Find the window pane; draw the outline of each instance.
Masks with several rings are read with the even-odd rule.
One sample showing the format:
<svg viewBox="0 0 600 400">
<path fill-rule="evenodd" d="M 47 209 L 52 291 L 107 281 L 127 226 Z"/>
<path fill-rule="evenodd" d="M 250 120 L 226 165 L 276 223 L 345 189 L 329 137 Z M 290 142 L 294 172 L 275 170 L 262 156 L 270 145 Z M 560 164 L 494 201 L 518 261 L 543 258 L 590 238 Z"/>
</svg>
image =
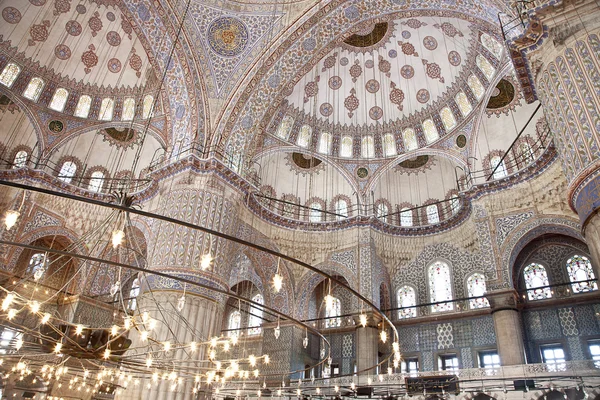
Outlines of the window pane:
<svg viewBox="0 0 600 400">
<path fill-rule="evenodd" d="M 455 196 L 456 197 L 452 197 L 450 200 L 451 211 L 452 215 L 456 215 L 460 209 L 460 202 L 459 198 Z"/>
<path fill-rule="evenodd" d="M 100 171 L 96 171 L 91 174 L 90 182 L 89 180 L 88 190 L 96 192 L 100 191 L 103 185 L 104 180 L 104 176 L 103 172 Z"/>
<path fill-rule="evenodd" d="M 439 215 L 438 207 L 437 204 L 433 204 L 426 207 L 426 210 L 427 220 L 429 224 L 435 224 L 440 222 Z"/>
<path fill-rule="evenodd" d="M 58 178 L 66 183 L 71 183 L 72 179 L 75 174 L 77 168 L 75 163 L 71 161 L 64 162 L 60 170 Z"/>
<path fill-rule="evenodd" d="M 133 120 L 135 111 L 135 102 L 134 98 L 126 98 L 123 103 L 122 120 L 124 121 L 128 121 Z"/>
<path fill-rule="evenodd" d="M 294 119 L 290 116 L 285 116 L 282 121 L 276 133 L 276 135 L 282 139 L 283 139 L 287 140 L 288 138 L 294 123 Z"/>
<path fill-rule="evenodd" d="M 429 267 L 429 278 L 430 300 L 432 303 L 436 303 L 449 300 L 452 300 L 451 278 L 449 266 L 445 262 L 437 261 Z M 451 302 L 443 303 L 431 305 L 431 311 L 433 312 L 448 311 L 453 309 L 453 303 Z"/>
<path fill-rule="evenodd" d="M 335 213 L 337 214 L 336 218 L 338 221 L 348 217 L 348 205 L 345 199 L 338 199 L 335 204 Z"/>
<path fill-rule="evenodd" d="M 527 289 L 533 289 L 528 291 L 528 300 L 535 300 L 546 299 L 552 297 L 551 291 L 549 287 L 544 287 L 549 285 L 549 282 L 546 270 L 542 265 L 536 263 L 532 263 L 525 268 L 523 273 L 525 284 Z"/>
<path fill-rule="evenodd" d="M 326 306 L 326 310 L 325 317 L 326 317 L 325 324 L 325 328 L 337 327 L 341 326 L 341 318 L 339 317 L 341 314 L 341 301 L 333 296 L 332 300 L 332 304 L 329 310 Z"/>
<path fill-rule="evenodd" d="M 400 319 L 411 318 L 416 316 L 416 300 L 416 295 L 415 291 L 412 287 L 408 286 L 404 286 L 398 290 L 397 295 L 397 301 L 399 309 L 398 312 L 398 318 Z"/>
<path fill-rule="evenodd" d="M 110 98 L 104 98 L 102 101 L 99 115 L 98 119 L 104 121 L 108 121 L 112 120 L 112 118 L 114 107 L 114 100 Z"/>
<path fill-rule="evenodd" d="M 485 89 L 478 78 L 474 75 L 471 75 L 468 79 L 468 84 L 472 91 L 475 96 L 478 100 L 482 98 L 485 92 Z"/>
<path fill-rule="evenodd" d="M 414 150 L 418 148 L 418 144 L 414 130 L 410 128 L 409 128 L 405 130 L 404 130 L 402 134 L 406 152 L 407 151 L 411 151 Z"/>
<path fill-rule="evenodd" d="M 8 63 L 0 75 L 0 83 L 10 88 L 20 73 L 21 70 L 19 66 L 13 63 Z"/>
<path fill-rule="evenodd" d="M 50 108 L 56 111 L 62 112 L 64 108 L 67 101 L 68 95 L 69 94 L 67 90 L 63 88 L 58 88 L 55 92 L 53 96 L 49 105 L 49 109 Z"/>
<path fill-rule="evenodd" d="M 263 309 L 255 306 L 251 306 L 249 310 L 250 314 L 249 317 L 248 328 L 249 326 L 248 333 L 250 335 L 256 335 L 261 333 L 262 318 L 263 314 Z M 262 294 L 256 294 L 252 299 L 253 302 L 261 304 L 264 304 L 264 300 Z"/>
<path fill-rule="evenodd" d="M 389 157 L 390 156 L 394 156 L 397 154 L 396 145 L 395 139 L 393 134 L 390 133 L 383 136 L 383 145 L 384 155 Z"/>
<path fill-rule="evenodd" d="M 320 203 L 312 203 L 309 207 L 311 208 L 309 214 L 309 221 L 312 222 L 321 222 L 323 213 L 321 212 L 322 208 Z"/>
<path fill-rule="evenodd" d="M 597 282 L 581 282 L 595 279 L 595 277 L 592 266 L 589 259 L 586 256 L 575 255 L 567 260 L 567 271 L 571 282 L 579 282 L 577 283 L 572 283 L 572 289 L 574 293 L 580 293 L 598 290 Z"/>
<path fill-rule="evenodd" d="M 444 107 L 440 112 L 440 116 L 446 130 L 449 131 L 455 127 L 457 123 L 455 118 L 452 112 L 449 107 Z"/>
<path fill-rule="evenodd" d="M 86 118 L 87 118 L 88 115 L 90 110 L 91 102 L 91 97 L 86 95 L 82 95 L 79 99 L 76 108 L 74 115 L 75 117 Z"/>
<path fill-rule="evenodd" d="M 425 138 L 428 144 L 430 144 L 435 141 L 439 138 L 439 134 L 436 128 L 434 122 L 430 119 L 428 119 L 423 122 L 423 127 Z"/>
<path fill-rule="evenodd" d="M 311 139 L 312 133 L 312 128 L 308 125 L 303 125 L 300 129 L 297 141 L 298 146 L 307 148 L 309 144 Z"/>
<path fill-rule="evenodd" d="M 476 57 L 476 63 L 478 67 L 483 73 L 490 82 L 491 79 L 495 73 L 495 69 L 491 64 L 486 58 L 479 54 Z"/>
<path fill-rule="evenodd" d="M 508 175 L 504 162 L 500 156 L 495 156 L 491 158 L 490 163 L 491 170 L 493 171 L 493 179 L 500 179 L 505 177 Z"/>
<path fill-rule="evenodd" d="M 154 103 L 154 99 L 152 95 L 146 95 L 144 98 L 143 102 L 143 106 L 142 115 L 143 119 L 146 119 L 152 116 L 153 114 Z"/>
<path fill-rule="evenodd" d="M 26 151 L 22 150 L 16 153 L 13 163 L 13 167 L 14 169 L 18 168 L 22 168 L 25 167 L 28 159 L 28 154 Z"/>
<path fill-rule="evenodd" d="M 472 110 L 472 107 L 465 93 L 461 91 L 455 96 L 455 100 L 463 116 L 467 116 Z"/>
<path fill-rule="evenodd" d="M 35 77 L 30 80 L 30 81 L 27 87 L 23 93 L 24 97 L 33 101 L 37 101 L 41 93 L 44 86 L 44 83 L 42 79 Z"/>
<path fill-rule="evenodd" d="M 240 312 L 236 310 L 236 311 L 232 312 L 230 315 L 228 326 L 229 331 L 228 332 L 228 336 L 230 337 L 234 336 L 238 336 L 240 327 L 241 327 L 241 316 Z"/>
<path fill-rule="evenodd" d="M 377 205 L 376 212 L 376 214 L 377 218 L 382 219 L 387 222 L 389 211 L 388 207 L 385 203 L 381 202 Z"/>
<path fill-rule="evenodd" d="M 133 282 L 129 293 L 129 299 L 128 306 L 129 310 L 135 310 L 137 305 L 137 296 L 139 295 L 140 289 L 139 279 L 136 278 Z"/>
<path fill-rule="evenodd" d="M 485 33 L 482 33 L 481 37 L 481 41 L 484 47 L 489 51 L 499 60 L 500 60 L 504 47 L 497 40 L 493 38 L 489 35 Z"/>
<path fill-rule="evenodd" d="M 483 296 L 486 292 L 486 284 L 484 275 L 480 273 L 473 273 L 467 280 L 468 297 L 476 297 Z M 470 299 L 469 304 L 471 309 L 484 308 L 490 307 L 488 301 L 485 297 L 481 297 L 476 299 Z"/>
<path fill-rule="evenodd" d="M 412 210 L 408 208 L 404 208 L 401 210 L 400 217 L 400 225 L 402 226 L 409 227 L 413 225 Z"/>
<path fill-rule="evenodd" d="M 36 253 L 31 257 L 27 270 L 27 275 L 34 274 L 41 269 L 45 269 L 46 265 L 46 255 L 42 253 Z"/>
<path fill-rule="evenodd" d="M 347 136 L 344 136 L 341 141 L 340 152 L 340 156 L 343 157 L 352 157 L 352 151 L 353 141 L 351 137 Z"/>
<path fill-rule="evenodd" d="M 332 135 L 327 132 L 322 132 L 320 137 L 319 144 L 318 152 L 322 154 L 330 154 L 331 149 Z"/>
<path fill-rule="evenodd" d="M 373 158 L 375 154 L 374 153 L 374 141 L 372 136 L 367 136 L 362 138 L 362 142 L 361 155 L 364 158 Z"/>
</svg>

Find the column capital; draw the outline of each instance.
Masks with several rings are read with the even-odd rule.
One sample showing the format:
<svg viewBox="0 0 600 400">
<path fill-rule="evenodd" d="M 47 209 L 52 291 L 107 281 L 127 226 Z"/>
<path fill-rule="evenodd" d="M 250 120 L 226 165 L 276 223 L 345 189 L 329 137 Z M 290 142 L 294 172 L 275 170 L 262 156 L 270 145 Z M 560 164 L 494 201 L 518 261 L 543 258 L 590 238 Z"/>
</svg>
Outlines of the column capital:
<svg viewBox="0 0 600 400">
<path fill-rule="evenodd" d="M 504 310 L 513 310 L 518 311 L 518 301 L 519 297 L 517 291 L 513 289 L 503 289 L 505 290 L 500 290 L 486 293 L 485 296 L 490 304 L 491 309 L 493 313 Z"/>
</svg>

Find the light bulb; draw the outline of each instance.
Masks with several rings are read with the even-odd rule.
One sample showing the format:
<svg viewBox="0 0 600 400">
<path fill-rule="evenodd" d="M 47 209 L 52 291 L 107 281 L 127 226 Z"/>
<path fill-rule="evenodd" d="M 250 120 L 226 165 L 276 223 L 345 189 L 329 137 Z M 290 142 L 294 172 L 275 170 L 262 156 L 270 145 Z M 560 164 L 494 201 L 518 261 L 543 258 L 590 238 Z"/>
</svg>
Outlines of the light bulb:
<svg viewBox="0 0 600 400">
<path fill-rule="evenodd" d="M 110 357 L 110 349 L 106 348 L 108 349 L 105 349 L 104 354 L 104 358 L 107 359 Z"/>
<path fill-rule="evenodd" d="M 30 303 L 30 308 L 32 313 L 38 313 L 40 309 L 40 305 L 38 301 L 32 301 L 31 305 Z"/>
<path fill-rule="evenodd" d="M 223 345 L 223 350 L 224 352 L 228 352 L 230 348 L 230 344 L 229 342 L 225 342 Z"/>
<path fill-rule="evenodd" d="M 274 333 L 275 339 L 279 339 L 280 335 L 280 328 L 278 324 L 276 328 L 274 328 Z"/>
<path fill-rule="evenodd" d="M 387 332 L 384 330 L 382 330 L 380 334 L 381 341 L 384 343 L 387 341 Z"/>
<path fill-rule="evenodd" d="M 254 355 L 250 355 L 249 357 L 249 361 L 250 365 L 254 367 L 256 364 L 256 357 Z"/>
<path fill-rule="evenodd" d="M 21 213 L 15 210 L 7 210 L 5 214 L 5 225 L 7 230 L 10 230 L 16 223 Z"/>
<path fill-rule="evenodd" d="M 392 375 L 393 371 L 391 367 L 388 367 L 387 371 L 388 373 L 388 375 Z"/>
<path fill-rule="evenodd" d="M 339 386 L 335 385 L 334 388 L 334 390 L 336 393 L 339 392 Z"/>
<path fill-rule="evenodd" d="M 256 368 L 253 372 L 254 377 L 257 378 L 258 378 L 259 374 L 259 370 L 257 369 Z"/>
<path fill-rule="evenodd" d="M 399 343 L 397 342 L 393 342 L 392 345 L 393 351 L 396 353 L 400 352 L 399 351 Z"/>
<path fill-rule="evenodd" d="M 58 352 L 59 354 L 62 348 L 62 343 L 59 342 L 58 344 L 57 342 L 55 347 L 54 352 L 58 354 Z"/>
<path fill-rule="evenodd" d="M 216 354 L 215 350 L 211 350 L 209 354 L 209 359 L 213 360 L 216 356 Z"/>
<path fill-rule="evenodd" d="M 17 314 L 17 310 L 15 309 L 10 309 L 7 316 L 8 320 L 12 320 Z"/>
<path fill-rule="evenodd" d="M 119 329 L 117 325 L 113 325 L 111 329 L 111 334 L 112 336 L 116 336 L 118 333 L 118 329 Z"/>
<path fill-rule="evenodd" d="M 126 317 L 124 320 L 124 327 L 127 331 L 128 330 L 131 328 L 131 322 L 132 322 L 130 317 Z"/>
<path fill-rule="evenodd" d="M 190 344 L 190 348 L 191 352 L 195 352 L 197 350 L 197 346 L 196 342 L 191 342 Z"/>
<path fill-rule="evenodd" d="M 275 273 L 274 277 L 273 278 L 273 284 L 275 291 L 275 292 L 279 293 L 282 288 L 283 282 L 283 278 L 279 273 Z"/>
<path fill-rule="evenodd" d="M 309 341 L 308 336 L 305 336 L 304 340 L 303 338 L 303 348 L 305 348 L 306 349 L 309 343 Z"/>
<path fill-rule="evenodd" d="M 15 296 L 13 295 L 15 294 L 9 293 L 5 298 L 2 303 L 2 310 L 4 311 L 8 310 L 8 309 L 14 300 Z"/>
<path fill-rule="evenodd" d="M 125 236 L 125 232 L 123 230 L 117 229 L 112 232 L 112 244 L 115 249 L 120 245 L 121 245 Z"/>
<path fill-rule="evenodd" d="M 76 328 L 76 332 L 75 330 L 76 335 L 81 335 L 83 331 L 83 326 L 81 325 L 77 325 Z"/>
<path fill-rule="evenodd" d="M 34 273 L 33 277 L 36 282 L 40 280 L 45 272 L 45 267 L 41 266 L 43 267 L 38 268 Z"/>
<path fill-rule="evenodd" d="M 170 351 L 171 347 L 171 343 L 168 341 L 167 341 L 163 343 L 163 347 L 165 352 L 166 352 Z"/>
<path fill-rule="evenodd" d="M 269 355 L 265 355 L 264 358 L 264 362 L 265 364 L 269 364 L 270 360 L 270 359 Z"/>
<path fill-rule="evenodd" d="M 351 390 L 355 390 L 356 389 L 356 385 L 353 381 L 351 384 Z"/>
<path fill-rule="evenodd" d="M 209 268 L 212 261 L 212 257 L 210 253 L 209 253 L 202 255 L 201 259 L 200 266 L 203 271 L 207 270 Z"/>
<path fill-rule="evenodd" d="M 154 330 L 157 326 L 157 321 L 154 319 L 150 319 L 148 325 L 149 323 L 149 330 Z"/>
<path fill-rule="evenodd" d="M 321 392 L 321 390 L 318 386 L 316 389 L 316 394 L 320 394 Z"/>
<path fill-rule="evenodd" d="M 45 313 L 41 320 L 41 323 L 44 324 L 48 323 L 50 319 L 50 317 L 51 317 L 49 313 Z"/>
<path fill-rule="evenodd" d="M 24 343 L 24 342 L 22 338 L 20 338 L 16 341 L 15 346 L 16 350 L 20 350 Z"/>
<path fill-rule="evenodd" d="M 183 294 L 178 300 L 177 306 L 177 310 L 180 312 L 184 309 L 185 305 L 185 297 Z"/>
<path fill-rule="evenodd" d="M 142 342 L 146 342 L 148 339 L 148 332 L 146 331 L 142 331 L 140 337 Z"/>
<path fill-rule="evenodd" d="M 296 392 L 297 396 L 301 396 L 301 389 L 298 388 Z"/>
<path fill-rule="evenodd" d="M 222 365 L 223 364 L 219 361 L 215 362 L 215 368 L 217 371 L 221 369 Z"/>
<path fill-rule="evenodd" d="M 360 323 L 363 327 L 366 327 L 367 325 L 367 316 L 365 314 L 361 314 L 359 317 Z"/>
<path fill-rule="evenodd" d="M 117 281 L 111 286 L 110 290 L 110 294 L 113 298 L 116 295 L 120 288 L 120 281 Z"/>
<path fill-rule="evenodd" d="M 398 360 L 394 360 L 393 363 L 394 368 L 395 368 L 397 369 L 399 365 L 399 361 Z"/>
</svg>

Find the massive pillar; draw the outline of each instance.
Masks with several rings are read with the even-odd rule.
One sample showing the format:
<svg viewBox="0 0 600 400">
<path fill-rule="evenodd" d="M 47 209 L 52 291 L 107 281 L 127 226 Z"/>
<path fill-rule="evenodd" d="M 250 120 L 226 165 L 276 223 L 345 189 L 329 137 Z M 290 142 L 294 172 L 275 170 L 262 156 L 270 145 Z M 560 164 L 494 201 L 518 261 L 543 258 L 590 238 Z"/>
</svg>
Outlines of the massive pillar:
<svg viewBox="0 0 600 400">
<path fill-rule="evenodd" d="M 230 271 L 232 243 L 199 231 L 160 221 L 153 221 L 151 227 L 154 237 L 150 238 L 148 265 L 150 272 L 141 274 L 141 291 L 136 312 L 138 321 L 144 312 L 157 322 L 155 328 L 149 332 L 149 337 L 156 342 L 147 341 L 135 329 L 130 336 L 133 342 L 127 356 L 144 365 L 151 350 L 152 364 L 146 376 L 158 371 L 160 377 L 156 383 L 148 377 L 135 385 L 130 385 L 118 395 L 118 399 L 139 400 L 185 400 L 197 398 L 194 394 L 196 372 L 203 367 L 208 367 L 208 346 L 200 346 L 193 351 L 190 342 L 207 342 L 211 337 L 219 336 L 226 299 L 223 294 L 176 279 L 180 278 L 220 290 L 227 290 Z M 232 234 L 235 228 L 236 204 L 237 194 L 218 178 L 213 175 L 195 175 L 185 172 L 161 184 L 164 195 L 154 212 L 227 234 Z M 151 271 L 158 271 L 174 277 L 169 278 L 152 275 Z M 161 378 L 163 374 L 177 373 L 175 380 Z M 165 351 L 164 342 L 170 342 L 171 350 Z M 186 298 L 183 307 L 177 305 L 182 297 Z M 148 330 L 148 324 L 144 324 L 140 331 Z"/>
<path fill-rule="evenodd" d="M 522 331 L 517 306 L 518 295 L 516 291 L 512 290 L 504 290 L 487 293 L 486 296 L 491 306 L 498 352 L 502 366 L 525 364 L 525 356 Z"/>
<path fill-rule="evenodd" d="M 355 318 L 356 327 L 356 361 L 357 371 L 361 371 L 373 367 L 379 363 L 378 350 L 378 341 L 379 339 L 378 324 L 380 320 L 372 314 L 368 316 L 367 325 L 363 328 L 358 317 Z M 360 375 L 375 375 L 375 370 L 373 369 L 368 371 L 360 373 Z"/>
<path fill-rule="evenodd" d="M 537 96 L 541 102 L 550 126 L 568 183 L 568 201 L 579 216 L 587 243 L 592 253 L 596 276 L 600 276 L 600 224 L 598 212 L 600 205 L 600 8 L 595 0 L 563 0 L 556 2 L 546 2 L 527 11 L 529 23 L 527 30 L 523 34 L 508 41 L 517 71 L 524 86 L 534 85 Z"/>
</svg>

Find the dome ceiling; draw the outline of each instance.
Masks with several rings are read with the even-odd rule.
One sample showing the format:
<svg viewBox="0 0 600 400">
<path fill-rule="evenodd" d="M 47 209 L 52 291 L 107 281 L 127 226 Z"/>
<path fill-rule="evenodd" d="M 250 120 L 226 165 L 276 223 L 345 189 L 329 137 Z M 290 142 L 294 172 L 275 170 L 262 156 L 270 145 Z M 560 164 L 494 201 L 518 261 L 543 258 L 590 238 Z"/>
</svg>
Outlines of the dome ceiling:
<svg viewBox="0 0 600 400">
<path fill-rule="evenodd" d="M 31 61 L 29 66 L 34 74 L 45 75 L 50 72 L 72 79 L 78 82 L 107 87 L 134 87 L 142 83 L 142 76 L 149 64 L 146 52 L 132 26 L 119 8 L 85 0 L 74 2 L 66 0 L 9 0 L 2 3 L 2 22 L 0 26 L 1 44 L 17 49 L 18 54 L 15 60 L 22 65 Z"/>
<path fill-rule="evenodd" d="M 326 56 L 294 86 L 293 93 L 286 98 L 289 104 L 307 115 L 316 115 L 319 120 L 347 126 L 374 125 L 378 122 L 388 123 L 400 120 L 430 107 L 443 97 L 460 76 L 462 70 L 472 56 L 469 52 L 477 41 L 478 32 L 469 22 L 456 18 L 420 17 L 390 21 L 387 25 L 388 33 L 382 35 L 380 27 L 373 26 L 353 35 Z M 371 37 L 381 39 L 372 45 L 366 39 Z"/>
</svg>

